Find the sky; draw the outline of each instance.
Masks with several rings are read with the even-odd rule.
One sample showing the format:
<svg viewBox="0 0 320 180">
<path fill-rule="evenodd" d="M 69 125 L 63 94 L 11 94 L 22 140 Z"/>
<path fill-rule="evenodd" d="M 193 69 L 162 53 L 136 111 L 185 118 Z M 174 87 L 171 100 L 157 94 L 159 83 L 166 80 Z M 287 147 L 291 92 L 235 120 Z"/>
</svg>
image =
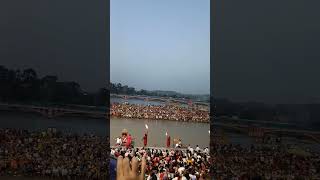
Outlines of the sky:
<svg viewBox="0 0 320 180">
<path fill-rule="evenodd" d="M 210 94 L 210 0 L 155 0 L 111 0 L 110 11 L 110 77 L 112 82 L 125 84 L 139 89 L 154 90 L 169 90 L 191 94 Z"/>
<path fill-rule="evenodd" d="M 98 89 L 106 86 L 109 80 L 108 63 L 106 46 L 108 41 L 106 32 L 107 16 L 107 10 L 106 1 L 69 0 L 65 1 L 59 0 L 40 0 L 1 0 L 0 5 L 0 64 L 10 68 L 32 68 L 36 70 L 41 78 L 46 75 L 57 75 L 60 81 L 77 81 L 85 91 L 97 91 Z"/>
<path fill-rule="evenodd" d="M 254 101 L 272 103 L 302 103 L 319 102 L 320 92 L 320 85 L 319 81 L 320 73 L 320 48 L 319 44 L 320 40 L 320 12 L 318 8 L 320 5 L 320 1 L 280 0 L 257 1 L 245 0 L 222 0 L 217 2 L 215 38 L 216 42 L 215 55 L 213 62 L 213 85 L 214 97 L 218 98 L 222 97 L 237 101 Z"/>
<path fill-rule="evenodd" d="M 320 99 L 319 69 L 320 65 L 320 22 L 319 1 L 281 0 L 258 1 L 244 0 L 227 0 L 217 1 L 215 36 L 215 52 L 213 62 L 209 63 L 209 1 L 201 0 L 125 0 L 111 0 L 111 80 L 139 88 L 152 89 L 175 90 L 181 92 L 207 93 L 209 89 L 209 78 L 213 83 L 213 96 L 217 98 L 226 98 L 237 101 L 282 102 L 289 103 L 310 102 Z M 10 68 L 31 67 L 37 70 L 40 76 L 50 74 L 58 75 L 61 80 L 69 81 L 73 80 L 79 82 L 83 88 L 93 91 L 104 86 L 109 78 L 106 43 L 107 13 L 105 1 L 70 0 L 66 1 L 38 0 L 0 0 L 0 65 L 4 65 Z M 212 78 L 209 77 L 209 64 L 212 65 Z"/>
</svg>

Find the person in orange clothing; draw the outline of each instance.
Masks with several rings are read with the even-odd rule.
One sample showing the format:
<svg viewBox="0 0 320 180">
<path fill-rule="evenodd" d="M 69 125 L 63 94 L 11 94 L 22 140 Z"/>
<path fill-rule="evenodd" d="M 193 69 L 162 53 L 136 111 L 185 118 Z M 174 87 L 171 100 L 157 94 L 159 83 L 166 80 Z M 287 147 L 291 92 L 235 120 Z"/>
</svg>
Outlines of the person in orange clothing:
<svg viewBox="0 0 320 180">
<path fill-rule="evenodd" d="M 145 148 L 147 146 L 148 136 L 148 132 L 145 132 L 143 139 L 143 144 Z"/>
</svg>

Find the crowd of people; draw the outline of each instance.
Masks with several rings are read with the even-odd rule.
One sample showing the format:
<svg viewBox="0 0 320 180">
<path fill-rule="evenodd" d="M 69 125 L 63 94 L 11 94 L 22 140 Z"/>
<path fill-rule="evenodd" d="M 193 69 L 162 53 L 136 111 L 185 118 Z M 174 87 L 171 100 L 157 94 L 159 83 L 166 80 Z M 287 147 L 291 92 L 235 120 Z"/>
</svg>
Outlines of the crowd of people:
<svg viewBox="0 0 320 180">
<path fill-rule="evenodd" d="M 198 145 L 196 148 L 189 147 L 185 149 L 163 148 L 148 148 L 144 147 L 140 148 L 127 148 L 123 146 L 119 146 L 111 148 L 111 156 L 118 157 L 121 155 L 123 157 L 127 157 L 131 160 L 134 156 L 139 160 L 141 160 L 142 156 L 145 155 L 147 162 L 147 166 L 145 175 L 145 179 L 150 180 L 186 180 L 210 180 L 209 172 L 210 173 L 209 167 L 210 156 L 208 147 L 201 150 Z"/>
<path fill-rule="evenodd" d="M 43 131 L 30 132 L 25 130 L 9 129 L 0 129 L 0 176 L 27 176 L 52 177 L 62 179 L 108 179 L 109 175 L 108 170 L 108 161 L 110 149 L 108 137 L 102 137 L 91 135 L 79 135 L 68 133 L 57 132 L 55 129 L 50 129 Z"/>
<path fill-rule="evenodd" d="M 229 144 L 223 145 L 216 144 L 211 146 L 212 166 L 212 174 L 215 179 L 271 179 L 283 179 L 287 180 L 296 179 L 320 179 L 320 158 L 319 153 L 314 152 L 307 156 L 291 153 L 288 147 L 280 145 L 268 146 L 253 145 L 250 147 Z"/>
<path fill-rule="evenodd" d="M 45 131 L 30 132 L 25 130 L 9 129 L 0 129 L 0 176 L 33 176 L 79 179 L 108 179 L 109 175 L 108 170 L 108 165 L 109 151 L 112 157 L 117 157 L 121 156 L 130 158 L 135 157 L 139 159 L 145 154 L 147 155 L 147 169 L 145 178 L 149 180 L 155 179 L 160 180 L 180 179 L 182 180 L 209 179 L 210 175 L 215 179 L 320 179 L 320 153 L 314 152 L 307 155 L 301 155 L 289 152 L 287 146 L 279 144 L 271 146 L 253 145 L 249 147 L 240 145 L 211 143 L 211 155 L 208 148 L 200 149 L 199 147 L 193 148 L 189 146 L 186 148 L 135 148 L 132 146 L 117 146 L 110 149 L 107 138 L 90 135 L 78 135 L 58 132 L 52 129 Z"/>
<path fill-rule="evenodd" d="M 113 103 L 111 106 L 111 116 L 115 117 L 145 119 L 162 120 L 180 121 L 187 122 L 202 122 L 209 123 L 209 111 L 194 107 L 184 107 L 176 105 L 143 105 L 123 103 Z"/>
</svg>

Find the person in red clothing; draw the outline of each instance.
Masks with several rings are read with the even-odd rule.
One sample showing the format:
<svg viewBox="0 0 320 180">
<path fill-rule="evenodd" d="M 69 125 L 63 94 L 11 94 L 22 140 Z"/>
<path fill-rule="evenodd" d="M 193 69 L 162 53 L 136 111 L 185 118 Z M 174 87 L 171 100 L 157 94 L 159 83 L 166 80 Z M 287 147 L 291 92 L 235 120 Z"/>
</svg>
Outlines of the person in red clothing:
<svg viewBox="0 0 320 180">
<path fill-rule="evenodd" d="M 160 175 L 159 176 L 160 180 L 163 180 L 164 178 L 164 174 L 165 176 L 164 171 L 165 170 L 160 170 Z"/>
<path fill-rule="evenodd" d="M 122 144 L 120 145 L 125 146 L 127 145 L 127 141 L 128 135 L 127 137 L 128 133 L 127 129 L 123 129 L 122 131 L 122 135 L 121 140 Z"/>
<path fill-rule="evenodd" d="M 126 146 L 126 148 L 130 148 L 131 146 L 132 138 L 130 134 L 128 134 Z"/>
<path fill-rule="evenodd" d="M 170 145 L 171 139 L 169 135 L 167 137 L 167 143 L 166 141 L 167 148 L 170 148 Z"/>
<path fill-rule="evenodd" d="M 143 142 L 145 148 L 147 145 L 148 132 L 145 132 L 143 139 Z"/>
</svg>

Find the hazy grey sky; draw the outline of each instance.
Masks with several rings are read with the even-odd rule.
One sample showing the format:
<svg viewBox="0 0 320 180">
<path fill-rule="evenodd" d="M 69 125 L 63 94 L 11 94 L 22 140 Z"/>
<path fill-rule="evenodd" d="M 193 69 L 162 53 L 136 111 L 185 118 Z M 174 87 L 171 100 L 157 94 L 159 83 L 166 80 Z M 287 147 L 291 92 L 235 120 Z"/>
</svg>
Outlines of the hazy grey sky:
<svg viewBox="0 0 320 180">
<path fill-rule="evenodd" d="M 320 65 L 320 22 L 319 1 L 281 0 L 258 1 L 242 0 L 218 1 L 218 8 L 216 39 L 216 58 L 213 62 L 214 97 L 224 97 L 236 100 L 251 100 L 269 102 L 304 102 L 320 97 L 319 69 Z M 139 88 L 173 90 L 184 92 L 205 93 L 209 92 L 209 54 L 209 0 L 111 0 L 111 80 Z M 106 6 L 104 1 L 68 0 L 69 1 L 35 0 L 1 0 L 0 5 L 0 64 L 11 68 L 26 67 L 35 68 L 41 75 L 56 74 L 62 80 L 79 82 L 85 89 L 94 90 L 105 85 L 109 76 L 106 57 Z"/>
<path fill-rule="evenodd" d="M 210 90 L 210 12 L 210 0 L 146 0 L 111 0 L 110 47 L 110 77 L 112 82 L 118 82 L 141 89 L 154 90 L 172 90 L 185 93 L 195 93 L 208 94 Z"/>
<path fill-rule="evenodd" d="M 216 32 L 216 52 L 213 66 L 214 88 L 214 97 L 224 97 L 235 100 L 244 101 L 249 100 L 267 102 L 278 102 L 293 103 L 319 101 L 320 93 L 320 85 L 319 81 L 320 73 L 320 25 L 319 21 L 320 17 L 320 12 L 318 9 L 320 5 L 320 1 L 280 0 L 257 1 L 245 0 L 231 0 L 225 1 L 217 1 Z"/>
<path fill-rule="evenodd" d="M 106 1 L 69 0 L 65 1 L 59 0 L 27 0 L 0 0 L 0 64 L 12 68 L 33 68 L 38 72 L 41 77 L 45 75 L 57 75 L 60 80 L 65 81 L 76 81 L 86 90 L 91 91 L 95 91 L 102 87 L 106 87 L 109 77 L 106 46 L 108 41 L 106 37 L 107 11 Z"/>
</svg>

